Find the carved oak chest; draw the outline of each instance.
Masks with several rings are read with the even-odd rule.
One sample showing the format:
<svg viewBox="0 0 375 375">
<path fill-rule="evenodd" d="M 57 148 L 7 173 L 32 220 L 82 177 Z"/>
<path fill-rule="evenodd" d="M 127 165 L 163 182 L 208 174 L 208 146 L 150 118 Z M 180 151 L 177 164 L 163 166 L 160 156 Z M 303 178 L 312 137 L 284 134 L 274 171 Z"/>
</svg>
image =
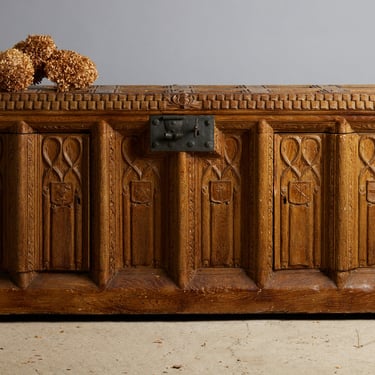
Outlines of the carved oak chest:
<svg viewBox="0 0 375 375">
<path fill-rule="evenodd" d="M 267 312 L 375 312 L 375 87 L 341 86 L 97 86 L 83 92 L 56 93 L 51 87 L 34 88 L 22 93 L 0 93 L 0 313 L 242 313 Z"/>
</svg>

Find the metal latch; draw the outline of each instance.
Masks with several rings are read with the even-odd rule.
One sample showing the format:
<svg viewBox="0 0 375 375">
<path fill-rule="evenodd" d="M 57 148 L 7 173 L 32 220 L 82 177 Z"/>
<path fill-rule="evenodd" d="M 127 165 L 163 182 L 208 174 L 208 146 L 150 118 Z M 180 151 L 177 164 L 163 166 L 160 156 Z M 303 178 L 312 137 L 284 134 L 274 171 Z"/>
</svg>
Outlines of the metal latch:
<svg viewBox="0 0 375 375">
<path fill-rule="evenodd" d="M 193 116 L 195 115 L 168 115 L 158 116 L 150 116 L 150 127 L 151 149 L 153 151 L 198 152 L 207 152 L 214 151 L 214 117 L 207 115 Z"/>
</svg>

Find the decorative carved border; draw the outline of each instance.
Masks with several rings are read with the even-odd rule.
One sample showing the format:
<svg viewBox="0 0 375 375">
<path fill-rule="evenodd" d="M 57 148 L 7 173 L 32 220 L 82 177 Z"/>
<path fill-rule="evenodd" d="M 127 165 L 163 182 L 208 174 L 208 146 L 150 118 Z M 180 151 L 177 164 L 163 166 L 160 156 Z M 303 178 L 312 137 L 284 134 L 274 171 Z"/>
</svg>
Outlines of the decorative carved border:
<svg viewBox="0 0 375 375">
<path fill-rule="evenodd" d="M 340 86 L 248 86 L 244 85 L 236 86 L 185 86 L 174 85 L 170 86 L 92 86 L 88 90 L 60 93 L 51 86 L 32 87 L 28 91 L 17 93 L 0 93 L 0 111 L 34 110 L 47 111 L 68 111 L 105 110 L 142 111 L 177 110 L 185 109 L 200 110 L 340 110 L 362 110 L 373 111 L 375 107 L 375 87 L 367 86 L 362 87 Z"/>
</svg>

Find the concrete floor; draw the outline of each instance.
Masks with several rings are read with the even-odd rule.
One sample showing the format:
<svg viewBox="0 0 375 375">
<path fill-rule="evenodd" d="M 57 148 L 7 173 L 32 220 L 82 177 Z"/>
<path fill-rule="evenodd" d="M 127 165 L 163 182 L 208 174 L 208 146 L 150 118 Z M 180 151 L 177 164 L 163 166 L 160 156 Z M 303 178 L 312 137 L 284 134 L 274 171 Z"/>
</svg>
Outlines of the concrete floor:
<svg viewBox="0 0 375 375">
<path fill-rule="evenodd" d="M 40 322 L 0 321 L 0 375 L 59 374 L 139 374 L 145 375 L 160 374 L 233 374 L 237 375 L 252 374 L 322 374 L 355 375 L 375 373 L 375 320 L 253 320 L 165 321 L 93 321 L 58 321 Z"/>
</svg>

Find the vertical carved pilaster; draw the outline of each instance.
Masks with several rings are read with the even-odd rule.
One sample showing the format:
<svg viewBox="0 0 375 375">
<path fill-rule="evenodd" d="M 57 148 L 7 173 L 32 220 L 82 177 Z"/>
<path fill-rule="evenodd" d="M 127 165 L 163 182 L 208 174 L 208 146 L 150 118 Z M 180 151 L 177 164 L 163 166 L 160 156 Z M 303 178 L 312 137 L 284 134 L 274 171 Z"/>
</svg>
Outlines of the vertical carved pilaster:
<svg viewBox="0 0 375 375">
<path fill-rule="evenodd" d="M 199 226 L 198 225 L 199 221 L 197 213 L 197 184 L 198 184 L 196 176 L 196 157 L 190 154 L 186 154 L 187 158 L 188 178 L 189 183 L 188 192 L 188 236 L 187 253 L 186 257 L 187 265 L 185 269 L 186 275 L 186 283 L 192 279 L 194 271 L 196 267 L 196 256 L 197 254 Z"/>
<path fill-rule="evenodd" d="M 111 201 L 110 176 L 110 156 L 109 137 L 114 131 L 106 122 L 102 121 L 94 126 L 92 137 L 92 160 L 93 166 L 92 170 L 94 174 L 92 180 L 92 227 L 93 229 L 92 240 L 93 257 L 91 270 L 94 281 L 100 286 L 105 286 L 113 275 L 111 273 L 111 258 L 113 258 L 113 254 L 111 254 L 111 236 L 110 226 L 112 221 L 110 217 L 111 213 L 110 207 Z"/>
<path fill-rule="evenodd" d="M 24 122 L 21 121 L 12 128 L 8 138 L 8 188 L 9 190 L 7 206 L 8 225 L 7 232 L 8 269 L 13 279 L 19 287 L 27 287 L 31 280 L 35 269 L 37 241 L 37 227 L 38 223 L 36 211 L 36 195 L 37 195 L 35 183 L 36 177 L 36 142 L 37 138 L 33 133 L 33 129 Z"/>
<path fill-rule="evenodd" d="M 335 157 L 331 171 L 332 175 L 335 176 L 333 183 L 331 196 L 330 198 L 333 203 L 333 229 L 332 233 L 334 254 L 333 264 L 333 268 L 336 273 L 336 281 L 340 286 L 345 280 L 346 271 L 358 267 L 358 182 L 356 165 L 358 161 L 358 137 L 345 119 L 340 119 L 337 123 L 336 129 L 336 134 L 332 135 L 334 139 L 333 145 L 335 152 Z"/>
<path fill-rule="evenodd" d="M 252 228 L 255 228 L 255 243 L 254 254 L 253 258 L 255 263 L 249 265 L 256 282 L 263 287 L 272 271 L 273 261 L 273 167 L 273 151 L 274 136 L 273 129 L 266 121 L 262 120 L 257 124 L 256 132 L 255 161 L 256 159 L 254 186 L 255 184 L 255 214 L 250 224 Z"/>
<path fill-rule="evenodd" d="M 182 288 L 186 287 L 189 281 L 189 269 L 188 271 L 189 258 L 189 173 L 188 166 L 191 156 L 186 153 L 182 152 L 172 156 L 172 162 L 173 168 L 169 169 L 172 175 L 174 188 L 172 193 L 173 197 L 172 209 L 173 211 L 171 219 L 169 223 L 169 231 L 172 235 L 170 240 L 172 241 L 171 248 L 175 250 L 170 255 L 172 259 L 172 265 L 171 273 L 176 283 Z"/>
</svg>

